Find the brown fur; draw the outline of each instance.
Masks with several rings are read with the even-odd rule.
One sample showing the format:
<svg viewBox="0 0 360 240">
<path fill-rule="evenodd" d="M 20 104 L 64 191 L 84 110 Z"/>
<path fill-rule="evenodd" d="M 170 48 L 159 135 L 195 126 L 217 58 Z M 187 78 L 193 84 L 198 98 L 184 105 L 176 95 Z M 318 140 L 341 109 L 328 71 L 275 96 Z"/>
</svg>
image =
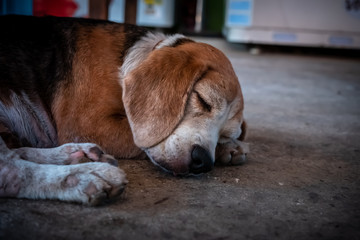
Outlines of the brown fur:
<svg viewBox="0 0 360 240">
<path fill-rule="evenodd" d="M 71 142 L 95 142 L 103 147 L 107 153 L 123 158 L 131 158 L 142 154 L 142 151 L 134 144 L 131 131 L 121 99 L 122 97 L 122 90 L 118 81 L 119 75 L 119 69 L 123 60 L 119 58 L 119 54 L 124 33 L 119 30 L 117 34 L 111 33 L 99 27 L 90 32 L 85 29 L 79 29 L 81 37 L 78 42 L 77 51 L 74 58 L 72 75 L 71 86 L 65 84 L 58 90 L 52 109 L 54 116 L 55 122 L 58 127 L 58 136 L 60 144 Z"/>
</svg>

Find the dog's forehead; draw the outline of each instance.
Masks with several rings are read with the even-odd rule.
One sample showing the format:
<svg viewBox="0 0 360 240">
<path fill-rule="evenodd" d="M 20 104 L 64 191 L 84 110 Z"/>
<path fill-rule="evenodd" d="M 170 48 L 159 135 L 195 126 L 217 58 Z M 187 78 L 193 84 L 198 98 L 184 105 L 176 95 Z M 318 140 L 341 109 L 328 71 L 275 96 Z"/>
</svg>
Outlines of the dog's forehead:
<svg viewBox="0 0 360 240">
<path fill-rule="evenodd" d="M 199 79 L 198 85 L 203 88 L 211 88 L 213 92 L 215 92 L 225 99 L 229 102 L 232 102 L 241 92 L 240 85 L 237 77 L 229 60 L 221 51 L 210 45 L 203 43 L 191 42 L 180 46 L 182 50 L 187 52 L 187 53 L 203 62 L 207 66 L 206 70 L 202 75 L 201 79 Z"/>
<path fill-rule="evenodd" d="M 236 76 L 227 75 L 218 70 L 214 68 L 208 71 L 198 82 L 195 87 L 197 87 L 215 95 L 224 99 L 229 103 L 233 101 L 238 97 L 241 92 L 240 86 Z"/>
</svg>

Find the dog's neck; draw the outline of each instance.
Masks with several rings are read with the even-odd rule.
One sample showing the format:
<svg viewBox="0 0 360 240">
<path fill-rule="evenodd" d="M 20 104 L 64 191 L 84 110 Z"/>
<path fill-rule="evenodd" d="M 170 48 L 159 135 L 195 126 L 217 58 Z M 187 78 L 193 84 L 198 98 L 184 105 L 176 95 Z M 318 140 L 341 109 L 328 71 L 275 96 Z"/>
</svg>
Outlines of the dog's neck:
<svg viewBox="0 0 360 240">
<path fill-rule="evenodd" d="M 179 40 L 186 39 L 185 35 L 178 34 L 167 36 L 161 33 L 155 33 L 149 32 L 135 43 L 128 51 L 124 59 L 124 61 L 120 69 L 120 82 L 122 86 L 122 79 L 133 70 L 139 66 L 148 56 L 152 51 L 163 48 L 168 46 L 170 47 L 176 45 Z"/>
</svg>

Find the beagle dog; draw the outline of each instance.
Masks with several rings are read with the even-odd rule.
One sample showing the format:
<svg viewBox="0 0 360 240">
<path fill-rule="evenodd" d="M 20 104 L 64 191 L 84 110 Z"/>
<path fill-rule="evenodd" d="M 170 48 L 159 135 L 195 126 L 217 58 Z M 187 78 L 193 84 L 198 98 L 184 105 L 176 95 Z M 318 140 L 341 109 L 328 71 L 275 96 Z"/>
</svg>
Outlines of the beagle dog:
<svg viewBox="0 0 360 240">
<path fill-rule="evenodd" d="M 127 182 L 123 171 L 116 166 L 118 158 L 148 158 L 159 167 L 176 175 L 201 174 L 211 170 L 216 162 L 234 165 L 244 163 L 248 147 L 244 142 L 246 127 L 243 117 L 244 103 L 241 88 L 230 62 L 223 53 L 210 45 L 196 42 L 179 34 L 168 36 L 135 26 L 99 20 L 50 17 L 1 16 L 0 23 L 0 127 L 4 130 L 0 139 L 0 196 L 39 199 L 56 199 L 95 205 L 105 198 L 111 198 L 120 194 Z M 10 147 L 11 139 L 16 141 L 17 148 Z"/>
</svg>

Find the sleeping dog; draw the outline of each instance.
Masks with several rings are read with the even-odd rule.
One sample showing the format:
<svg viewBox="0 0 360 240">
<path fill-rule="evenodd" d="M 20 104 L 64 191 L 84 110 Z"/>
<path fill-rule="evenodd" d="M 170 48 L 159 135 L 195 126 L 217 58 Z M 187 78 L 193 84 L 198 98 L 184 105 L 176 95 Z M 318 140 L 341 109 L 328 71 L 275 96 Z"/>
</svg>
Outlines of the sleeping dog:
<svg viewBox="0 0 360 240">
<path fill-rule="evenodd" d="M 179 34 L 168 36 L 131 25 L 98 20 L 46 17 L 2 16 L 0 23 L 0 127 L 14 138 L 18 148 L 11 148 L 7 138 L 0 138 L 0 196 L 39 199 L 55 199 L 85 203 L 93 205 L 99 203 L 102 199 L 114 197 L 120 194 L 126 184 L 125 174 L 117 167 L 115 158 L 148 158 L 159 167 L 176 175 L 200 174 L 212 170 L 215 161 L 225 164 L 242 164 L 249 147 L 243 142 L 246 131 L 246 125 L 243 119 L 244 102 L 239 82 L 229 61 L 224 54 L 212 46 L 191 40 Z"/>
</svg>

